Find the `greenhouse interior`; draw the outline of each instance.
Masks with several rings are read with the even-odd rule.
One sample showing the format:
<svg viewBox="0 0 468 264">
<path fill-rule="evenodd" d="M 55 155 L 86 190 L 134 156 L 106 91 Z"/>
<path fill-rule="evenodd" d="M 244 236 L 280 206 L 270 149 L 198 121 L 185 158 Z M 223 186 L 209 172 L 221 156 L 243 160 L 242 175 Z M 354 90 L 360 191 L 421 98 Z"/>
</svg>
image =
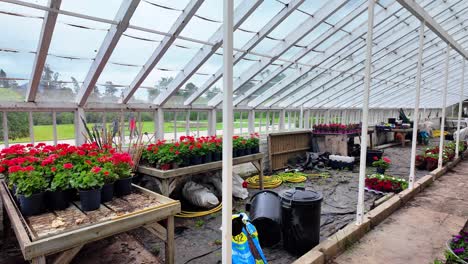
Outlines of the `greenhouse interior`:
<svg viewBox="0 0 468 264">
<path fill-rule="evenodd" d="M 468 263 L 468 161 L 464 160 L 468 139 L 468 94 L 465 75 L 468 44 L 468 1 L 456 0 L 181 0 L 0 0 L 0 124 L 0 263 L 225 263 L 229 264 L 288 263 L 348 263 Z"/>
</svg>

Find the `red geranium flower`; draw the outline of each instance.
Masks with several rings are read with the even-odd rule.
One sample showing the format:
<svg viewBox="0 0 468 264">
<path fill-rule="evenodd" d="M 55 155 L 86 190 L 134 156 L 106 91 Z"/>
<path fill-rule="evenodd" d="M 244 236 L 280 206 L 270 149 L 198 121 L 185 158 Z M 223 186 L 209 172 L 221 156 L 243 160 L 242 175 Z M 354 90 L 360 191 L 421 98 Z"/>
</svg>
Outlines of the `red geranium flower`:
<svg viewBox="0 0 468 264">
<path fill-rule="evenodd" d="M 73 168 L 73 164 L 69 163 L 65 163 L 63 166 L 64 169 L 72 169 Z"/>
<path fill-rule="evenodd" d="M 96 173 L 98 173 L 103 169 L 97 166 L 96 166 L 92 168 L 91 171 L 91 172 Z"/>
</svg>

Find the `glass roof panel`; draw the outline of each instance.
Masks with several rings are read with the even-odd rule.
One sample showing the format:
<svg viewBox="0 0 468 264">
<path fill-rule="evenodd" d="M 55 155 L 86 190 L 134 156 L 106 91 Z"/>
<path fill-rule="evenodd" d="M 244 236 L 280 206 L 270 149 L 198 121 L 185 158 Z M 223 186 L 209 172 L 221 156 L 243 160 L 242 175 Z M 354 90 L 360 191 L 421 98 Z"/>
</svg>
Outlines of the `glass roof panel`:
<svg viewBox="0 0 468 264">
<path fill-rule="evenodd" d="M 61 10 L 65 10 L 81 14 L 85 14 L 91 16 L 98 17 L 106 19 L 111 19 L 113 20 L 119 9 L 122 2 L 122 0 L 108 0 L 104 1 L 88 0 L 82 0 L 78 1 L 74 0 L 62 0 L 61 6 Z"/>
<path fill-rule="evenodd" d="M 168 32 L 183 10 L 189 2 L 189 0 L 180 0 L 176 1 L 164 0 L 145 0 L 141 1 L 130 21 L 130 24 L 133 25 L 151 29 L 164 32 Z M 168 7 L 164 9 L 162 6 Z"/>
</svg>

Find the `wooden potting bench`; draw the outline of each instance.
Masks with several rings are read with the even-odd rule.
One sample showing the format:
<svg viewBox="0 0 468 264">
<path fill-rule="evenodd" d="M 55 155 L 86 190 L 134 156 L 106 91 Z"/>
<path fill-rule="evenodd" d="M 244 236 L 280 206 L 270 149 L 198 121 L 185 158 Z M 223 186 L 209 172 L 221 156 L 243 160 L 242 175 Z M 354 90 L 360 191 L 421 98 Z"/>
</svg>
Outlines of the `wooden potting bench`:
<svg viewBox="0 0 468 264">
<path fill-rule="evenodd" d="M 182 210 L 179 202 L 135 185 L 131 194 L 120 198 L 115 198 L 110 202 L 101 205 L 99 210 L 87 212 L 81 211 L 79 202 L 74 202 L 65 210 L 49 212 L 35 216 L 23 217 L 16 204 L 4 181 L 0 179 L 0 195 L 25 259 L 35 263 L 46 263 L 46 256 L 58 253 L 52 263 L 62 264 L 69 263 L 85 244 L 140 227 L 144 227 L 152 233 L 165 241 L 166 248 L 165 263 L 174 263 L 174 215 Z M 165 222 L 164 226 L 157 221 Z"/>
<path fill-rule="evenodd" d="M 392 132 L 397 134 L 401 134 L 402 135 L 400 141 L 402 147 L 405 147 L 406 139 L 405 139 L 407 134 L 413 132 L 413 128 L 393 128 L 389 130 L 377 130 L 379 134 L 380 133 L 388 133 Z"/>
<path fill-rule="evenodd" d="M 160 185 L 161 193 L 166 196 L 169 196 L 173 189 L 174 189 L 177 182 L 181 177 L 183 177 L 206 172 L 220 170 L 222 169 L 222 161 L 217 161 L 208 163 L 169 170 L 162 170 L 151 167 L 140 165 L 137 171 L 143 174 L 154 178 Z M 237 165 L 245 163 L 252 163 L 256 168 L 259 172 L 260 189 L 263 189 L 263 163 L 264 153 L 257 153 L 255 154 L 249 155 L 233 158 L 233 165 Z"/>
</svg>

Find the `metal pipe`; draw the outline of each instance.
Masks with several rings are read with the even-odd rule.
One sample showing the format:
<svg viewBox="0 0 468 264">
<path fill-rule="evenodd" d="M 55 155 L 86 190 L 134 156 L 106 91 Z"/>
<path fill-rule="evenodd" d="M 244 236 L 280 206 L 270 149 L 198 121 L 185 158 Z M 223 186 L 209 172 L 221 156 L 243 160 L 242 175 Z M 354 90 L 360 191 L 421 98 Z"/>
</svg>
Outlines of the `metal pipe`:
<svg viewBox="0 0 468 264">
<path fill-rule="evenodd" d="M 464 82 L 466 61 L 467 60 L 463 59 L 463 63 L 461 79 L 460 88 L 460 97 L 458 113 L 457 128 L 456 144 L 455 155 L 456 160 L 459 156 L 459 151 L 460 133 L 460 129 L 462 113 L 464 97 Z"/>
<path fill-rule="evenodd" d="M 449 73 L 449 66 L 450 52 L 451 48 L 450 45 L 447 45 L 445 68 L 444 86 L 442 102 L 442 114 L 440 131 L 439 154 L 438 164 L 438 168 L 441 169 L 443 164 L 443 153 L 444 143 L 445 135 L 444 137 L 445 127 L 445 118 L 446 112 L 447 94 L 448 85 Z"/>
</svg>

